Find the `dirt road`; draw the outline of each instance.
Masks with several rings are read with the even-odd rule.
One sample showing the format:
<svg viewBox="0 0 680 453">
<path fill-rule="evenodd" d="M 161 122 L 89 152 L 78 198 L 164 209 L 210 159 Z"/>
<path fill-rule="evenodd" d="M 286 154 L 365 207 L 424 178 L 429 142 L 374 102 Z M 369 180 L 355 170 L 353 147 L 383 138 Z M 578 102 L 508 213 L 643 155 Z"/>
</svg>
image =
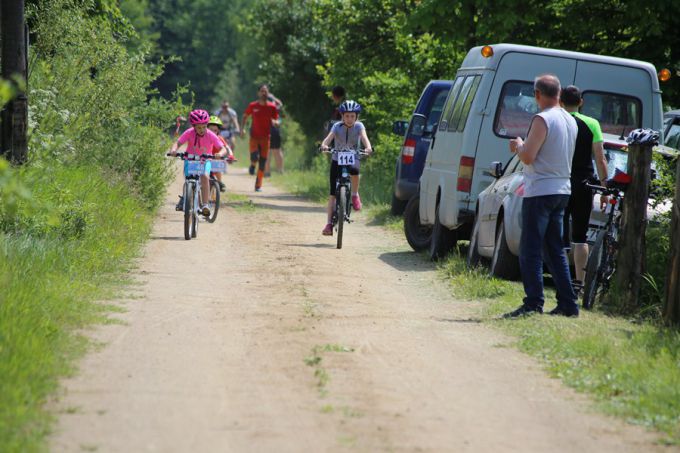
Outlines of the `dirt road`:
<svg viewBox="0 0 680 453">
<path fill-rule="evenodd" d="M 126 312 L 114 317 L 124 322 L 98 327 L 90 335 L 103 345 L 82 361 L 80 375 L 67 381 L 55 408 L 60 418 L 50 444 L 52 451 L 142 452 L 323 452 L 327 451 L 528 452 L 566 451 L 587 452 L 655 450 L 653 434 L 593 412 L 587 401 L 546 376 L 533 360 L 507 347 L 509 339 L 470 318 L 472 307 L 451 297 L 431 265 L 412 252 L 401 237 L 363 222 L 361 213 L 347 229 L 343 250 L 334 249 L 334 240 L 320 235 L 324 222 L 323 207 L 286 194 L 266 184 L 264 193 L 252 193 L 253 178 L 240 169 L 226 177 L 229 190 L 253 200 L 226 205 L 215 224 L 201 223 L 197 240 L 183 241 L 181 215 L 173 210 L 180 184 L 179 180 L 171 187 L 138 270 L 136 297 L 120 301 Z"/>
</svg>

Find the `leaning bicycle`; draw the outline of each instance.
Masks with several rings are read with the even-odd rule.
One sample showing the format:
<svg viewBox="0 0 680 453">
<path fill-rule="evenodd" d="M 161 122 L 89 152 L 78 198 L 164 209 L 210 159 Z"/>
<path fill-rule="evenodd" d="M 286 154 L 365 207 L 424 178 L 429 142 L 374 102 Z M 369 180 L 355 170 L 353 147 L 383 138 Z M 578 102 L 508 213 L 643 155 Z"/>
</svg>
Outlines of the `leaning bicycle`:
<svg viewBox="0 0 680 453">
<path fill-rule="evenodd" d="M 349 149 L 332 149 L 320 151 L 337 156 L 338 168 L 338 173 L 335 185 L 335 198 L 336 196 L 335 208 L 331 222 L 337 233 L 337 248 L 342 249 L 344 223 L 351 223 L 351 209 L 352 211 L 351 196 L 352 193 L 351 186 L 350 168 L 356 165 L 361 158 L 369 154 L 361 150 Z"/>
<path fill-rule="evenodd" d="M 616 256 L 619 246 L 621 211 L 621 204 L 627 182 L 620 182 L 612 179 L 607 181 L 606 187 L 587 183 L 587 187 L 603 196 L 609 196 L 609 203 L 607 219 L 604 225 L 598 230 L 586 264 L 583 291 L 583 307 L 590 310 L 596 301 L 601 302 L 604 295 L 609 289 L 610 282 L 616 270 Z"/>
</svg>

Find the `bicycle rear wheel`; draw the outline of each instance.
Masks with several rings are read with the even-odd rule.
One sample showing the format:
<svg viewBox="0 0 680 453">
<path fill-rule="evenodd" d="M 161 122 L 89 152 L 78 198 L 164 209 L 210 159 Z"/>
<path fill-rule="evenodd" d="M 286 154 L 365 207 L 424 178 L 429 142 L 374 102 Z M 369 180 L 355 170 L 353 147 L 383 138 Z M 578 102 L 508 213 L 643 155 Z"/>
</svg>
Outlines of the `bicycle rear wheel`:
<svg viewBox="0 0 680 453">
<path fill-rule="evenodd" d="M 585 270 L 585 275 L 583 291 L 583 308 L 587 309 L 591 309 L 601 288 L 601 265 L 602 265 L 605 251 L 604 246 L 604 240 L 606 235 L 606 231 L 600 230 L 597 235 L 594 243 L 589 254 Z"/>
<path fill-rule="evenodd" d="M 347 186 L 340 186 L 339 188 L 337 211 L 338 220 L 337 227 L 337 249 L 342 249 L 343 229 L 345 218 L 345 214 L 347 211 Z"/>
<path fill-rule="evenodd" d="M 195 214 L 193 205 L 194 197 L 193 191 L 193 187 L 190 183 L 185 183 L 184 198 L 184 234 L 185 240 L 190 240 L 194 235 L 194 225 L 195 227 L 194 218 Z"/>
<path fill-rule="evenodd" d="M 208 203 L 210 210 L 211 214 L 209 218 L 207 219 L 209 223 L 213 223 L 216 219 L 217 215 L 220 205 L 220 189 L 218 181 L 214 179 L 211 179 L 210 184 L 210 190 Z"/>
</svg>

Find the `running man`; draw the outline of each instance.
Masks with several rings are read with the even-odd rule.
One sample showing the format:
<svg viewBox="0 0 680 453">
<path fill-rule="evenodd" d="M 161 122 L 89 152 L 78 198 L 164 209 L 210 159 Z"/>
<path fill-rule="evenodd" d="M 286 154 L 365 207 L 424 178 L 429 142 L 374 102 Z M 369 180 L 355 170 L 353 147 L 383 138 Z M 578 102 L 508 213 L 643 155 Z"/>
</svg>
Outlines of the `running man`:
<svg viewBox="0 0 680 453">
<path fill-rule="evenodd" d="M 249 146 L 251 162 L 249 170 L 250 174 L 255 174 L 256 164 L 257 166 L 257 175 L 255 185 L 255 191 L 261 191 L 262 184 L 266 162 L 269 154 L 270 142 L 271 126 L 279 127 L 279 115 L 275 104 L 268 101 L 269 91 L 267 84 L 262 84 L 258 90 L 258 100 L 250 103 L 244 112 L 241 124 L 242 126 L 241 137 L 245 137 L 245 130 L 247 119 L 252 116 Z"/>
</svg>

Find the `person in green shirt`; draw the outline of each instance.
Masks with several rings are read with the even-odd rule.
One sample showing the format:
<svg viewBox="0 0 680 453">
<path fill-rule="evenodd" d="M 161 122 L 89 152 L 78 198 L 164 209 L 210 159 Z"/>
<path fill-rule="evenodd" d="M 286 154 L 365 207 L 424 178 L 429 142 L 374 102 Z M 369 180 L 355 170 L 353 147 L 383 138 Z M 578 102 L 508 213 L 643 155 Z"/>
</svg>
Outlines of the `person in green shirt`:
<svg viewBox="0 0 680 453">
<path fill-rule="evenodd" d="M 564 218 L 564 240 L 566 248 L 572 244 L 575 272 L 575 289 L 580 289 L 585 276 L 585 268 L 589 252 L 586 240 L 593 200 L 593 191 L 585 186 L 584 180 L 590 180 L 595 177 L 593 161 L 597 167 L 597 175 L 602 183 L 608 178 L 607 163 L 604 153 L 602 132 L 598 120 L 579 113 L 579 109 L 583 104 L 583 98 L 578 87 L 571 85 L 561 90 L 560 101 L 564 109 L 573 115 L 577 123 L 578 129 L 574 155 L 572 161 L 571 184 L 571 194 Z M 606 197 L 601 197 L 600 202 L 601 208 L 606 205 L 607 201 Z"/>
</svg>

